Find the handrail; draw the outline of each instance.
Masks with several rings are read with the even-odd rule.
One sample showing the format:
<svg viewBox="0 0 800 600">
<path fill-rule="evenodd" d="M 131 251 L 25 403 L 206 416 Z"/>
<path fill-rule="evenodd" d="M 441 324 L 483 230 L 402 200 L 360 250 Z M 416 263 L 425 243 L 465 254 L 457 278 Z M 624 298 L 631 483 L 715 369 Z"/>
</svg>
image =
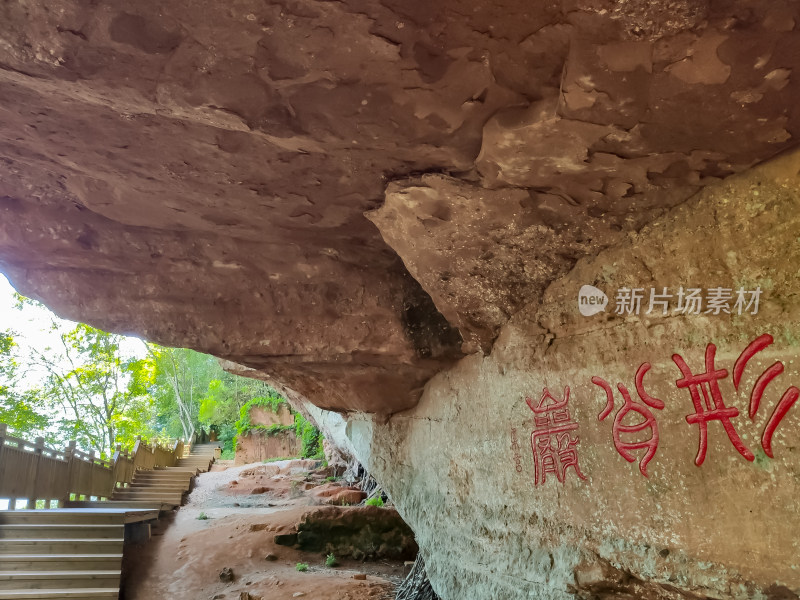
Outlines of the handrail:
<svg viewBox="0 0 800 600">
<path fill-rule="evenodd" d="M 47 456 L 64 459 L 66 453 L 44 446 L 44 438 L 39 438 L 33 443 L 23 439 L 11 436 L 4 435 L 6 428 L 4 424 L 0 423 L 0 438 L 4 444 L 12 447 L 16 447 L 22 450 L 41 453 Z"/>
<path fill-rule="evenodd" d="M 165 447 L 154 441 L 150 445 L 138 437 L 132 451 L 124 453 L 118 444 L 111 459 L 107 460 L 96 456 L 94 451 L 86 452 L 77 448 L 75 441 L 71 441 L 64 451 L 46 447 L 41 436 L 33 442 L 7 435 L 7 425 L 0 422 L 0 498 L 9 498 L 9 508 L 13 509 L 17 499 L 26 499 L 36 505 L 37 500 L 44 500 L 46 508 L 55 500 L 60 506 L 72 496 L 106 498 L 110 497 L 115 488 L 131 483 L 136 471 L 173 466 L 183 457 L 184 441 L 177 440 Z"/>
</svg>

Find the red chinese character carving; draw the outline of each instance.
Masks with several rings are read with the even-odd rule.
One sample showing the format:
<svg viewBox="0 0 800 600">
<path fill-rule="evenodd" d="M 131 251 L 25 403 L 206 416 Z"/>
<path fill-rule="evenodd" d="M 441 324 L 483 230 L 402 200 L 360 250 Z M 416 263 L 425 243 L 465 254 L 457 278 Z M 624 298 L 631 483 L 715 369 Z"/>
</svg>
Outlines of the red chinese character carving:
<svg viewBox="0 0 800 600">
<path fill-rule="evenodd" d="M 800 389 L 792 385 L 785 392 L 778 403 L 764 428 L 762 435 L 761 444 L 767 456 L 774 458 L 772 448 L 772 439 L 775 431 L 789 410 L 800 396 Z M 767 386 L 773 380 L 785 370 L 782 362 L 776 362 L 760 374 L 754 385 L 750 395 L 749 410 L 749 417 L 752 421 L 759 408 L 760 403 Z M 763 350 L 773 343 L 773 337 L 768 334 L 763 334 L 751 342 L 742 352 L 735 362 L 733 376 L 734 387 L 738 390 L 744 370 L 750 360 L 759 352 Z"/>
<path fill-rule="evenodd" d="M 696 413 L 686 416 L 687 423 L 698 425 L 700 436 L 698 450 L 694 463 L 699 467 L 704 462 L 708 445 L 708 422 L 714 420 L 720 421 L 731 442 L 740 454 L 749 461 L 754 461 L 754 455 L 745 447 L 730 420 L 740 414 L 737 408 L 725 406 L 719 386 L 719 381 L 729 376 L 726 369 L 715 370 L 715 361 L 716 345 L 708 344 L 706 349 L 705 358 L 706 372 L 695 376 L 682 357 L 678 353 L 672 356 L 673 360 L 683 374 L 683 378 L 676 381 L 677 388 L 689 388 Z"/>
<path fill-rule="evenodd" d="M 612 434 L 615 446 L 619 454 L 628 462 L 634 462 L 637 458 L 630 451 L 646 448 L 646 452 L 640 461 L 639 466 L 641 474 L 648 478 L 647 465 L 652 459 L 657 451 L 659 440 L 659 431 L 657 422 L 652 412 L 647 406 L 659 410 L 664 409 L 664 403 L 659 399 L 652 397 L 644 390 L 643 379 L 645 374 L 652 366 L 648 363 L 643 363 L 637 371 L 635 381 L 637 393 L 644 404 L 634 403 L 627 388 L 621 382 L 617 386 L 624 400 L 623 406 L 616 414 L 613 425 Z M 612 388 L 606 380 L 596 376 L 591 378 L 591 382 L 605 390 L 607 399 L 606 407 L 598 416 L 598 420 L 602 421 L 610 414 L 614 407 L 614 397 Z M 633 434 L 638 433 L 647 429 L 651 430 L 651 435 L 648 439 L 641 441 L 625 441 L 621 440 L 621 434 Z M 627 425 L 623 423 L 623 419 L 632 411 L 642 416 L 643 420 Z"/>
<path fill-rule="evenodd" d="M 580 479 L 585 480 L 578 463 L 577 445 L 580 441 L 576 435 L 573 439 L 570 432 L 578 429 L 578 424 L 571 421 L 568 406 L 570 390 L 566 386 L 563 400 L 557 400 L 546 387 L 537 406 L 531 398 L 526 397 L 526 402 L 533 412 L 535 429 L 530 436 L 535 466 L 535 485 L 544 484 L 547 473 L 553 473 L 563 485 L 567 468 L 572 467 Z"/>
</svg>

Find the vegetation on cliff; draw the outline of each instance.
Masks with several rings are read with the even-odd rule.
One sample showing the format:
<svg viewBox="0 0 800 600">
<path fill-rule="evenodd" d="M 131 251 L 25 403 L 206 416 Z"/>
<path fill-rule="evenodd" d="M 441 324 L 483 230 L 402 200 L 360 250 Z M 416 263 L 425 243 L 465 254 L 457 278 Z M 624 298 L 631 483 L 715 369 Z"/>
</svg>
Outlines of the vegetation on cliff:
<svg viewBox="0 0 800 600">
<path fill-rule="evenodd" d="M 131 447 L 137 438 L 188 439 L 200 429 L 215 435 L 223 443 L 223 458 L 233 458 L 236 437 L 252 429 L 249 419 L 250 407 L 259 406 L 275 412 L 287 401 L 265 382 L 226 373 L 214 357 L 186 349 L 163 347 L 82 324 L 59 319 L 40 304 L 17 294 L 14 300 L 14 322 L 21 325 L 33 315 L 40 321 L 46 319 L 41 336 L 36 339 L 11 327 L 12 321 L 0 324 L 0 421 L 7 424 L 12 435 L 28 438 L 43 436 L 49 445 L 62 446 L 75 439 L 80 447 L 108 458 L 116 446 Z M 294 414 L 295 423 L 281 428 L 294 431 L 303 441 L 303 457 L 321 456 L 322 439 L 319 431 L 300 414 Z"/>
<path fill-rule="evenodd" d="M 323 438 L 319 430 L 301 414 L 295 411 L 281 395 L 271 389 L 267 395 L 254 397 L 241 407 L 239 413 L 239 419 L 235 422 L 236 437 L 248 435 L 255 430 L 266 435 L 273 435 L 288 431 L 294 431 L 295 435 L 302 440 L 301 458 L 310 458 L 315 459 L 324 457 L 322 444 Z M 273 424 L 269 426 L 251 423 L 251 409 L 258 407 L 264 408 L 274 413 L 277 413 L 284 404 L 293 416 L 294 422 L 290 425 Z"/>
</svg>

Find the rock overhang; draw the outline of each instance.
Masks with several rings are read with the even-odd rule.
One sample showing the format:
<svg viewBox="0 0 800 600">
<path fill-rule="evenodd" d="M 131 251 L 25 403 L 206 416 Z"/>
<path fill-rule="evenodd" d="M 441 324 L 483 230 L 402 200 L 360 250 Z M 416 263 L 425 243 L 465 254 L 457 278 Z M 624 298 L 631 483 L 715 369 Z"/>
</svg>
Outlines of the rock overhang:
<svg viewBox="0 0 800 600">
<path fill-rule="evenodd" d="M 670 3 L 573 1 L 545 3 L 301 2 L 190 2 L 87 5 L 66 0 L 45 6 L 6 5 L 0 29 L 3 159 L 1 258 L 4 270 L 22 291 L 44 300 L 63 314 L 174 345 L 191 346 L 269 373 L 325 408 L 390 413 L 413 406 L 427 378 L 467 353 L 489 352 L 503 324 L 582 258 L 614 245 L 707 185 L 792 147 L 798 126 L 796 59 L 800 50 L 795 3 L 742 1 L 720 4 L 691 0 Z"/>
<path fill-rule="evenodd" d="M 798 416 L 789 410 L 771 440 L 774 460 L 765 454 L 763 433 L 779 395 L 764 400 L 762 414 L 746 415 L 748 387 L 770 360 L 786 362 L 781 385 L 797 374 L 796 267 L 797 157 L 790 154 L 754 171 L 752 167 L 795 147 L 799 123 L 800 10 L 795 2 L 595 0 L 558 2 L 242 1 L 97 3 L 57 0 L 42 5 L 5 3 L 0 11 L 0 266 L 21 292 L 41 299 L 64 316 L 229 358 L 233 371 L 269 378 L 321 425 L 375 474 L 414 530 L 435 588 L 445 598 L 564 598 L 611 594 L 659 598 L 715 597 L 758 598 L 797 597 L 797 543 L 795 431 Z M 697 467 L 697 431 L 685 420 L 692 403 L 676 391 L 673 352 L 699 367 L 708 343 L 718 346 L 718 363 L 732 369 L 740 349 L 767 332 L 775 343 L 746 370 L 741 399 L 723 382 L 727 400 L 737 407 L 743 446 L 762 451 L 749 462 L 711 422 L 706 462 Z M 583 284 L 606 290 L 679 286 L 764 287 L 761 314 L 747 317 L 580 314 L 575 300 Z M 598 419 L 607 398 L 592 376 L 636 390 L 635 373 L 646 361 L 645 389 L 665 405 L 651 410 L 662 427 L 660 446 L 643 471 L 640 453 L 630 465 L 615 445 L 612 418 Z M 540 482 L 532 438 L 542 387 L 559 400 L 568 385 L 580 446 L 578 468 Z"/>
</svg>

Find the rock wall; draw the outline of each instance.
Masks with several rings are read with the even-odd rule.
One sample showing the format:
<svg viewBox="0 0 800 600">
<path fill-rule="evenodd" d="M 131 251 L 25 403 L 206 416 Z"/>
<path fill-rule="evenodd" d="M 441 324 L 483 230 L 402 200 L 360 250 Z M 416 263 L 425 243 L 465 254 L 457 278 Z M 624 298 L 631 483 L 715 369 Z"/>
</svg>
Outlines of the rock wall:
<svg viewBox="0 0 800 600">
<path fill-rule="evenodd" d="M 346 427 L 348 443 L 388 492 L 416 533 L 434 588 L 443 599 L 689 598 L 794 599 L 800 594 L 800 517 L 796 500 L 800 491 L 800 406 L 792 406 L 800 379 L 800 320 L 798 266 L 800 262 L 800 154 L 793 154 L 708 189 L 612 249 L 580 262 L 571 272 L 548 287 L 541 303 L 533 302 L 504 326 L 490 356 L 470 356 L 430 381 L 417 408 L 394 415 L 385 425 L 367 416 L 352 417 Z M 667 316 L 658 303 L 648 315 L 650 289 L 676 291 L 680 288 L 762 288 L 758 311 L 723 313 L 680 314 L 675 296 Z M 607 310 L 585 318 L 578 310 L 578 294 L 583 285 L 593 285 L 609 294 Z M 616 290 L 642 288 L 648 292 L 639 315 L 616 314 Z M 695 407 L 690 387 L 681 387 L 678 354 L 696 376 L 713 372 Z M 781 403 L 787 409 L 768 444 L 763 434 Z M 754 407 L 752 389 L 782 365 Z M 767 333 L 773 341 L 747 359 L 746 347 Z M 546 389 L 545 409 L 569 397 L 566 407 L 535 413 Z M 538 433 L 539 461 L 531 445 L 532 434 L 566 426 L 554 435 Z M 607 412 L 607 394 L 595 377 L 608 382 L 614 406 Z M 703 433 L 697 413 L 706 419 L 707 448 L 702 456 Z M 620 384 L 630 396 L 632 409 L 626 412 Z M 717 349 L 713 365 L 707 365 L 709 344 Z M 708 385 L 716 379 L 720 405 Z"/>
<path fill-rule="evenodd" d="M 663 3 L 638 0 L 501 1 L 465 0 L 238 1 L 192 0 L 87 3 L 79 0 L 55 0 L 45 3 L 3 2 L 0 11 L 0 266 L 20 291 L 44 301 L 62 315 L 173 346 L 188 346 L 263 371 L 322 408 L 389 414 L 414 406 L 427 379 L 467 353 L 489 351 L 503 324 L 582 258 L 613 246 L 698 190 L 795 145 L 800 126 L 800 80 L 794 72 L 800 47 L 798 3 L 788 0 L 679 0 Z"/>
<path fill-rule="evenodd" d="M 294 417 L 291 413 L 288 406 L 281 404 L 278 408 L 277 412 L 273 412 L 266 407 L 256 406 L 251 406 L 249 413 L 250 421 L 253 426 L 259 426 L 268 427 L 272 425 L 281 425 L 285 426 L 294 424 Z"/>
<path fill-rule="evenodd" d="M 274 425 L 288 426 L 294 424 L 294 417 L 286 404 L 280 404 L 276 413 L 265 407 L 253 406 L 249 410 L 250 423 L 254 428 L 246 435 L 238 437 L 236 443 L 235 464 L 239 465 L 262 461 L 274 458 L 296 457 L 300 455 L 302 447 L 302 441 L 298 439 L 293 431 L 281 431 L 268 434 L 257 427 L 268 428 Z"/>
<path fill-rule="evenodd" d="M 797 464 L 793 442 L 796 369 L 797 158 L 789 156 L 756 171 L 752 167 L 796 146 L 800 128 L 800 4 L 791 0 L 569 0 L 557 1 L 413 0 L 137 1 L 54 0 L 46 3 L 0 3 L 0 267 L 22 293 L 41 299 L 62 315 L 165 344 L 207 351 L 275 384 L 357 455 L 386 487 L 417 534 L 435 587 L 443 598 L 682 597 L 792 598 L 797 592 Z M 618 289 L 640 290 L 649 309 L 650 291 L 701 289 L 754 290 L 763 290 L 759 314 L 659 315 L 659 297 L 648 314 L 613 314 Z M 707 344 L 715 344 L 721 391 L 678 387 L 677 353 L 693 372 L 702 372 Z M 575 299 L 584 285 L 611 295 L 606 311 L 584 318 Z M 548 425 L 568 428 L 537 436 L 544 458 L 536 463 L 530 436 Z M 603 298 L 588 288 L 586 309 Z"/>
<path fill-rule="evenodd" d="M 269 435 L 256 430 L 247 435 L 237 438 L 235 458 L 235 464 L 240 465 L 261 462 L 269 459 L 295 457 L 300 455 L 303 443 L 290 431 L 279 432 Z"/>
</svg>

